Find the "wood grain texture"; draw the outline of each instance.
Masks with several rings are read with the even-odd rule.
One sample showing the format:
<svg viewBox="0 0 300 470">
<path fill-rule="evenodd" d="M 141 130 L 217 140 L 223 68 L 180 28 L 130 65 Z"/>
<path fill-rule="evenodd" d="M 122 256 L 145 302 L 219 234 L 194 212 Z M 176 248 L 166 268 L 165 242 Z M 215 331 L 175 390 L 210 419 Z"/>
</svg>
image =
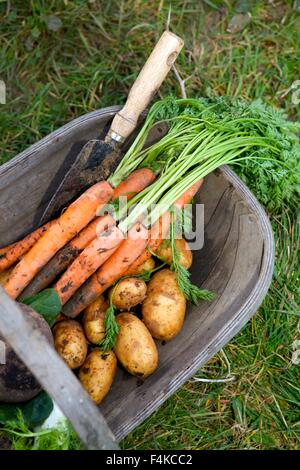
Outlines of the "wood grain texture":
<svg viewBox="0 0 300 470">
<path fill-rule="evenodd" d="M 120 369 L 112 389 L 99 407 L 118 441 L 126 435 L 147 417 L 213 356 L 240 330 L 259 307 L 268 289 L 273 271 L 274 249 L 273 235 L 267 216 L 253 195 L 228 167 L 223 167 L 207 177 L 196 201 L 204 204 L 205 228 L 204 247 L 195 253 L 192 274 L 193 282 L 216 292 L 216 300 L 212 303 L 203 302 L 197 307 L 189 306 L 184 327 L 178 337 L 163 346 L 159 342 L 159 369 L 143 383 Z M 0 247 L 13 241 L 35 227 L 28 227 L 47 198 L 45 191 L 47 184 L 71 148 L 99 135 L 119 108 L 113 107 L 90 113 L 70 123 L 39 142 L 0 168 L 0 216 L 4 214 L 0 224 Z M 23 200 L 30 186 L 31 197 L 27 204 Z M 78 408 L 73 407 L 72 422 L 77 419 Z M 69 404 L 62 401 L 61 408 L 69 410 Z M 20 192 L 12 189 L 14 182 L 20 186 Z M 68 390 L 67 380 L 65 386 Z"/>
</svg>

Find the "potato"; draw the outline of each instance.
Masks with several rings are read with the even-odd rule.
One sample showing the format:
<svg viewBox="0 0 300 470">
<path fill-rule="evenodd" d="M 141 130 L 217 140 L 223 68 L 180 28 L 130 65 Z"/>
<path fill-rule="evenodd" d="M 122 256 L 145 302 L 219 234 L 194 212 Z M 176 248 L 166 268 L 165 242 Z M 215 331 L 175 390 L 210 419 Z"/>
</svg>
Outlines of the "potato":
<svg viewBox="0 0 300 470">
<path fill-rule="evenodd" d="M 180 290 L 176 278 L 176 274 L 168 269 L 163 269 L 154 274 L 148 285 L 148 289 L 147 296 L 142 305 L 142 313 L 143 321 L 153 337 L 160 340 L 167 341 L 172 339 L 178 334 L 182 327 L 184 322 L 186 307 L 186 300 L 184 295 Z"/>
<path fill-rule="evenodd" d="M 134 274 L 136 275 L 140 274 L 144 274 L 148 272 L 153 270 L 155 267 L 155 261 L 153 257 L 151 257 L 149 258 L 135 270 Z"/>
<path fill-rule="evenodd" d="M 63 320 L 56 324 L 53 329 L 54 343 L 56 349 L 58 353 L 70 368 L 73 369 L 79 368 L 84 362 L 86 358 L 88 348 L 86 339 L 81 325 L 77 321 L 71 320 Z"/>
<path fill-rule="evenodd" d="M 151 374 L 156 370 L 158 363 L 158 353 L 157 348 L 148 330 L 141 320 L 129 312 L 125 312 L 116 316 L 116 320 L 119 327 L 116 344 L 114 350 L 118 360 L 127 371 L 133 375 L 143 378 L 145 378 Z"/>
<path fill-rule="evenodd" d="M 96 404 L 100 404 L 100 403 L 108 392 L 113 382 L 117 369 L 117 360 L 114 351 L 104 352 L 99 349 L 94 349 L 87 357 L 79 372 L 79 378 L 81 383 L 92 399 Z"/>
<path fill-rule="evenodd" d="M 176 239 L 175 242 L 177 248 L 180 254 L 179 263 L 187 269 L 191 267 L 193 259 L 192 258 L 192 253 L 186 240 L 182 239 Z M 160 246 L 157 251 L 157 256 L 170 266 L 173 260 L 171 246 L 166 239 Z"/>
<path fill-rule="evenodd" d="M 128 310 L 137 305 L 143 302 L 146 295 L 147 290 L 147 286 L 145 282 L 141 279 L 130 277 L 131 278 L 126 278 L 120 281 L 116 286 L 111 288 L 109 292 L 109 297 L 112 301 L 113 305 L 118 309 L 124 310 Z M 112 295 L 114 297 L 111 299 Z"/>
<path fill-rule="evenodd" d="M 1 347 L 1 352 L 4 352 L 5 365 L 0 363 L 0 402 L 12 403 L 27 401 L 33 398 L 41 391 L 41 387 L 34 377 L 10 346 L 0 335 Z M 49 326 L 42 316 L 34 311 L 30 307 L 23 304 L 19 304 L 20 309 L 21 308 L 25 315 L 32 319 L 35 325 L 36 329 L 41 331 L 45 336 L 46 341 L 53 344 L 53 339 L 51 330 Z"/>
<path fill-rule="evenodd" d="M 94 344 L 98 344 L 105 336 L 105 314 L 108 307 L 108 302 L 101 296 L 85 309 L 83 319 L 83 323 L 84 329 L 86 336 L 90 342 Z"/>
</svg>

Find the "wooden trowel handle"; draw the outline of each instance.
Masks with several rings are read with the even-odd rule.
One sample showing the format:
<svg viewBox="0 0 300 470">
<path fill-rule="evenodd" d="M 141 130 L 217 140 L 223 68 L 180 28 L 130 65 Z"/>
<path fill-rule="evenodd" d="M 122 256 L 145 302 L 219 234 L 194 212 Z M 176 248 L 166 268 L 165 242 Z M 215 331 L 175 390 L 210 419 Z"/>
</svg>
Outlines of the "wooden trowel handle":
<svg viewBox="0 0 300 470">
<path fill-rule="evenodd" d="M 119 142 L 123 142 L 133 131 L 136 127 L 139 116 L 145 109 L 167 75 L 172 65 L 175 61 L 184 44 L 182 39 L 169 31 L 165 31 L 162 35 L 141 71 L 131 89 L 125 105 L 122 109 L 114 118 L 109 132 L 105 141 L 109 142 L 112 139 Z"/>
</svg>

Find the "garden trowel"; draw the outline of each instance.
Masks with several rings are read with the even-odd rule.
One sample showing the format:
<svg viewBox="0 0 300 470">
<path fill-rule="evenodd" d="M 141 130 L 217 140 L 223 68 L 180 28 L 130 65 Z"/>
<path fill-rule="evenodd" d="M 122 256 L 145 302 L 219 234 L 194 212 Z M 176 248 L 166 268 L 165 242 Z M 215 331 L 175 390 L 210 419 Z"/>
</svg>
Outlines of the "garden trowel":
<svg viewBox="0 0 300 470">
<path fill-rule="evenodd" d="M 61 179 L 40 220 L 41 225 L 55 216 L 86 189 L 98 181 L 107 179 L 114 171 L 122 158 L 121 146 L 137 126 L 138 119 L 158 90 L 183 46 L 183 40 L 169 31 L 165 31 L 162 35 L 137 78 L 129 94 L 125 105 L 115 116 L 104 140 L 91 140 L 86 143 L 73 162 L 67 173 L 63 172 Z"/>
</svg>

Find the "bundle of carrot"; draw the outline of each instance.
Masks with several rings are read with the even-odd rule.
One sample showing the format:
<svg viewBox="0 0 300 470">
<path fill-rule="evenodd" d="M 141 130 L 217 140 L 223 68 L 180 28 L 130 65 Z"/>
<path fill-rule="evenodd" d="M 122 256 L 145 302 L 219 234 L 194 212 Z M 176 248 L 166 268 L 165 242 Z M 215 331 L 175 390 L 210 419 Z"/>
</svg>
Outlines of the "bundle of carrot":
<svg viewBox="0 0 300 470">
<path fill-rule="evenodd" d="M 112 254 L 121 242 L 123 237 L 122 233 L 116 226 L 116 221 L 108 214 L 97 217 L 97 215 L 109 201 L 113 201 L 122 196 L 129 200 L 138 192 L 154 181 L 155 175 L 152 171 L 145 168 L 135 171 L 114 189 L 108 182 L 100 182 L 91 187 L 66 209 L 58 219 L 47 224 L 22 240 L 2 250 L 2 270 L 8 268 L 21 257 L 4 286 L 7 291 L 12 298 L 18 298 L 27 286 L 34 280 L 34 286 L 28 289 L 27 294 L 36 293 L 48 285 L 66 268 L 72 263 L 71 271 L 75 278 L 79 276 L 79 271 L 74 268 L 72 262 L 81 270 L 81 276 L 87 276 L 84 280 Z M 61 294 L 62 300 L 66 292 L 62 286 Z M 71 287 L 76 290 L 75 284 Z"/>
<path fill-rule="evenodd" d="M 22 241 L 0 251 L 0 270 L 8 268 L 18 261 L 4 285 L 10 296 L 14 298 L 23 298 L 36 293 L 55 282 L 54 287 L 61 301 L 63 315 L 73 319 L 96 300 L 108 289 L 124 277 L 138 273 L 140 268 L 153 254 L 157 255 L 163 240 L 169 237 L 169 246 L 171 253 L 170 265 L 180 290 L 186 299 L 196 303 L 201 299 L 209 300 L 213 297 L 209 292 L 191 284 L 189 270 L 181 263 L 180 251 L 176 242 L 176 228 L 181 222 L 181 210 L 194 196 L 201 185 L 204 177 L 221 165 L 231 163 L 249 165 L 254 161 L 281 169 L 282 173 L 290 171 L 285 154 L 288 144 L 295 145 L 292 135 L 293 129 L 287 126 L 286 121 L 265 108 L 221 100 L 185 99 L 179 100 L 167 98 L 153 105 L 138 136 L 112 176 L 106 181 L 97 183 L 66 209 L 58 219 L 39 229 Z M 109 349 L 114 345 L 118 329 L 114 316 L 114 310 L 112 302 L 107 310 L 105 321 L 106 336 L 101 344 L 104 349 Z M 158 142 L 144 149 L 144 143 L 153 125 L 163 121 L 169 123 L 169 132 Z M 100 214 L 110 201 L 117 207 L 119 196 L 126 196 L 126 204 L 115 217 Z M 284 143 L 278 137 L 279 129 L 285 137 Z M 268 116 L 274 120 L 266 122 Z"/>
</svg>

